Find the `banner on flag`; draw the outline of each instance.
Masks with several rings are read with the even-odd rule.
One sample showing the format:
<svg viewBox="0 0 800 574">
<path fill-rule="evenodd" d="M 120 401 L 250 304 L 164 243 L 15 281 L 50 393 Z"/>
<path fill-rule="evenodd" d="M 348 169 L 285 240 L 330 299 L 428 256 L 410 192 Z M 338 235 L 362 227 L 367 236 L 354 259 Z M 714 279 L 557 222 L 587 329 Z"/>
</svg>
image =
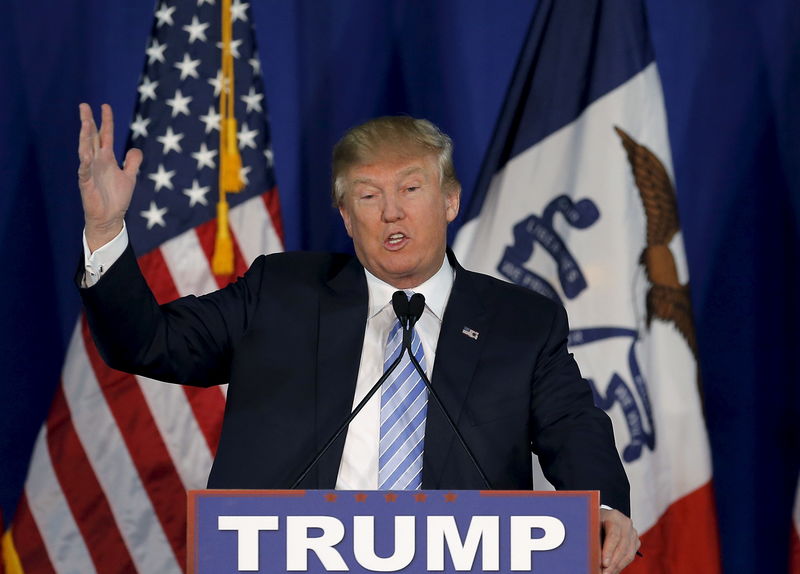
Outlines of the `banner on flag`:
<svg viewBox="0 0 800 574">
<path fill-rule="evenodd" d="M 165 0 L 157 6 L 127 147 L 140 147 L 145 155 L 126 223 L 144 275 L 159 302 L 217 289 L 245 270 L 258 255 L 282 250 L 282 233 L 259 58 L 256 48 L 249 5 L 238 0 L 217 3 L 192 0 Z M 115 371 L 103 364 L 82 317 L 77 322 L 65 360 L 61 381 L 48 417 L 37 439 L 23 495 L 2 547 L 8 574 L 51 572 L 107 572 L 178 573 L 186 570 L 186 490 L 204 488 L 216 448 L 225 401 L 225 388 L 196 389 L 170 385 Z M 220 165 L 224 155 L 233 156 L 241 190 L 229 197 L 228 222 L 233 271 L 229 277 L 212 274 L 211 261 L 219 242 L 216 215 Z M 220 118 L 236 118 L 237 124 L 227 123 L 227 141 L 239 143 L 220 152 Z M 228 49 L 233 63 L 223 74 L 222 55 Z M 223 19 L 233 28 L 228 39 L 223 32 Z M 226 108 L 221 110 L 221 95 L 227 96 Z"/>
<path fill-rule="evenodd" d="M 492 141 L 466 222 L 456 238 L 455 251 L 465 266 L 537 291 L 564 304 L 570 318 L 569 346 L 594 393 L 596 403 L 612 417 L 619 451 L 632 485 L 632 518 L 642 537 L 644 558 L 639 558 L 628 568 L 633 572 L 715 573 L 720 569 L 711 483 L 711 462 L 698 384 L 697 358 L 686 265 L 679 224 L 663 98 L 642 4 L 625 1 L 586 2 L 541 0 Z M 537 468 L 535 488 L 543 488 L 546 482 Z"/>
</svg>

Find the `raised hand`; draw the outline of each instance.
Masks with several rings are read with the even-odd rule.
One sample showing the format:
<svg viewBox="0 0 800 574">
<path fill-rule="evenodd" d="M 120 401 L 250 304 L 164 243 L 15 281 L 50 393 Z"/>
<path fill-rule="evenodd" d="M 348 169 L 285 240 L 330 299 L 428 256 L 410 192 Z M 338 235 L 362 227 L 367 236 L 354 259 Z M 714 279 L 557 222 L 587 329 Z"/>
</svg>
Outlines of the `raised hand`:
<svg viewBox="0 0 800 574">
<path fill-rule="evenodd" d="M 130 203 L 135 185 L 137 173 L 142 162 L 142 152 L 137 149 L 130 149 L 127 153 L 121 170 L 118 164 L 113 151 L 113 111 L 107 103 L 101 106 L 101 124 L 99 132 L 96 126 L 91 108 L 88 104 L 83 103 L 79 106 L 81 125 L 78 153 L 80 161 L 78 180 L 84 212 L 86 237 L 89 248 L 92 252 L 107 243 L 117 235 L 122 228 L 124 217 Z"/>
</svg>

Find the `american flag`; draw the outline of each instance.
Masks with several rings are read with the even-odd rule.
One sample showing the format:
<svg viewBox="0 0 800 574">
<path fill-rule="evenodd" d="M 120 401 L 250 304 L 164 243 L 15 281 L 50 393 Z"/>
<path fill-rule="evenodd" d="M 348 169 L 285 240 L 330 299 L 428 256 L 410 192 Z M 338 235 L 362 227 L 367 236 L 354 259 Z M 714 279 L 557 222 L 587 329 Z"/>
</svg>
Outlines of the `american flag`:
<svg viewBox="0 0 800 574">
<path fill-rule="evenodd" d="M 4 560 L 7 573 L 78 572 L 82 574 L 127 572 L 166 573 L 186 571 L 186 490 L 204 488 L 218 441 L 225 400 L 225 387 L 199 389 L 179 387 L 115 371 L 103 364 L 82 317 L 77 322 L 66 357 L 61 380 L 48 417 L 38 436 L 22 499 L 4 543 Z M 222 0 L 165 0 L 157 6 L 128 143 L 144 151 L 144 160 L 127 218 L 128 230 L 141 267 L 158 301 L 165 302 L 184 295 L 205 293 L 225 285 L 230 278 L 215 277 L 210 266 L 216 232 L 215 207 L 218 191 L 219 145 L 219 110 Z M 240 176 L 245 185 L 240 193 L 229 195 L 231 233 L 234 240 L 235 275 L 242 274 L 257 255 L 282 250 L 282 233 L 263 86 L 249 3 L 232 0 L 235 111 L 242 164 Z"/>
</svg>

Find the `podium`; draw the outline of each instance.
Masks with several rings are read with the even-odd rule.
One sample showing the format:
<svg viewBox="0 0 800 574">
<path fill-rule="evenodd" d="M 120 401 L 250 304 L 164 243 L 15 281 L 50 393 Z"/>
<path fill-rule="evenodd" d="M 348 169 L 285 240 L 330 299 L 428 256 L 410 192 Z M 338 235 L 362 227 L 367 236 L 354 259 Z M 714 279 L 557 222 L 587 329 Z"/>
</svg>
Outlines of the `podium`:
<svg viewBox="0 0 800 574">
<path fill-rule="evenodd" d="M 188 573 L 201 574 L 304 572 L 312 573 L 341 572 L 371 573 L 376 572 L 533 572 L 537 574 L 597 574 L 599 562 L 599 493 L 595 491 L 438 491 L 202 490 L 188 492 Z"/>
</svg>

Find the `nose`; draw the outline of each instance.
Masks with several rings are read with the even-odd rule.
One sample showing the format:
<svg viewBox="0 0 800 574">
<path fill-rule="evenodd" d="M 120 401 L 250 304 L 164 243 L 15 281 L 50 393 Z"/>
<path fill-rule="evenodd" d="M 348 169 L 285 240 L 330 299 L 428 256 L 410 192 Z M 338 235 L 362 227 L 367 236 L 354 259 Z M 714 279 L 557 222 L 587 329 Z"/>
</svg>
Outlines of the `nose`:
<svg viewBox="0 0 800 574">
<path fill-rule="evenodd" d="M 382 218 L 384 222 L 393 222 L 401 219 L 405 216 L 399 195 L 395 192 L 384 193 L 383 209 L 382 210 Z"/>
</svg>

